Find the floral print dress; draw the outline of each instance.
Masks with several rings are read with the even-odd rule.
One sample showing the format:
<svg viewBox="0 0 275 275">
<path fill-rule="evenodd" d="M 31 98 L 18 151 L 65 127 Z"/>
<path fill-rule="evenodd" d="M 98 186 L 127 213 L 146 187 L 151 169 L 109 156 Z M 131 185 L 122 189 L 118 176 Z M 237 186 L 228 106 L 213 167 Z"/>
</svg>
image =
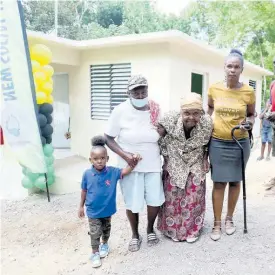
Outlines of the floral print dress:
<svg viewBox="0 0 275 275">
<path fill-rule="evenodd" d="M 189 175 L 184 189 L 178 187 L 171 184 L 171 178 L 168 173 L 164 180 L 164 184 L 165 202 L 160 210 L 158 220 L 158 230 L 168 237 L 182 241 L 192 237 L 197 237 L 203 227 L 205 212 L 205 192 L 206 188 L 204 179 L 200 182 L 195 180 L 194 175 L 190 174 Z"/>
</svg>

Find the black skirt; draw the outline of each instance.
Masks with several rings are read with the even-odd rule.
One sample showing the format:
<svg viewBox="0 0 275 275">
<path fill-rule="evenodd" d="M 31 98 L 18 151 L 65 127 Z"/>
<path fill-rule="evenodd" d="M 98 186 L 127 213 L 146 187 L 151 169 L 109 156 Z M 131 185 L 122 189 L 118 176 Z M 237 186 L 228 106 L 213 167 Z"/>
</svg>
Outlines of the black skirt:
<svg viewBox="0 0 275 275">
<path fill-rule="evenodd" d="M 241 151 L 237 144 L 233 141 L 221 140 L 212 138 L 210 142 L 209 153 L 210 162 L 211 166 L 211 175 L 213 182 L 238 182 L 242 181 L 242 164 Z M 238 140 L 242 146 L 244 150 L 244 162 L 246 167 L 246 165 L 250 155 L 250 142 L 248 138 Z"/>
</svg>

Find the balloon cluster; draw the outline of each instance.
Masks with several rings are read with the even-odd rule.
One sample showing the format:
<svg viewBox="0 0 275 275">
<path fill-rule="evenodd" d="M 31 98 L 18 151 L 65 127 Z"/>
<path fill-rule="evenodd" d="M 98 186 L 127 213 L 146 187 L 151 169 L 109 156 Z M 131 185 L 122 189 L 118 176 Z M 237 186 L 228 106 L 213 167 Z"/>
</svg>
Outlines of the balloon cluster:
<svg viewBox="0 0 275 275">
<path fill-rule="evenodd" d="M 44 103 L 44 104 L 39 105 L 38 114 L 38 121 L 40 128 L 42 145 L 44 146 L 46 144 L 51 144 L 52 142 L 53 126 L 52 128 L 51 124 L 53 120 L 52 115 L 53 109 L 52 105 L 48 103 Z"/>
<path fill-rule="evenodd" d="M 52 59 L 52 54 L 49 48 L 44 45 L 37 44 L 31 47 L 30 52 L 34 82 L 35 86 L 36 101 L 38 105 L 38 121 L 40 129 L 41 137 L 41 141 L 43 146 L 43 150 L 47 167 L 47 181 L 49 186 L 53 184 L 55 180 L 54 167 L 54 159 L 53 154 L 54 150 L 51 144 L 52 142 L 53 127 L 51 125 L 53 118 L 52 119 L 53 107 L 52 105 L 53 101 L 52 93 L 53 89 L 53 82 L 52 77 L 54 73 L 54 69 L 49 64 Z M 23 168 L 23 172 L 24 176 L 22 183 L 23 187 L 29 189 L 35 187 L 42 189 L 46 188 L 46 179 L 45 174 L 41 174 L 33 173 L 27 168 Z"/>
<path fill-rule="evenodd" d="M 52 90 L 53 92 L 53 82 L 52 77 L 54 73 L 53 67 L 49 65 L 52 59 L 52 54 L 49 48 L 44 45 L 38 44 L 32 46 L 30 50 L 31 61 L 34 80 L 35 85 L 36 95 L 37 104 L 40 105 L 46 103 L 53 104 Z"/>
<path fill-rule="evenodd" d="M 25 168 L 23 168 L 23 172 L 24 176 L 22 180 L 22 186 L 25 188 L 29 189 L 35 187 L 39 188 L 40 189 L 45 189 L 46 187 L 46 181 L 45 174 L 36 173 L 32 173 L 29 169 Z M 54 162 L 53 152 L 54 150 L 51 144 L 47 144 L 43 146 L 44 156 L 45 154 L 45 160 L 47 167 L 47 174 L 46 172 L 48 185 L 49 186 L 53 184 L 55 180 L 54 165 L 53 166 Z"/>
</svg>

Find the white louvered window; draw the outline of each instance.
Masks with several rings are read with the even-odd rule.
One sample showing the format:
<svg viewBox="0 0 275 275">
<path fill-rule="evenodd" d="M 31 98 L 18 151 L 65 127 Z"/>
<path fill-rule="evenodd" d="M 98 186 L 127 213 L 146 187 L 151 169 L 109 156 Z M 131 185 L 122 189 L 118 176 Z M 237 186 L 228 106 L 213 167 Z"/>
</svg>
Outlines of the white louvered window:
<svg viewBox="0 0 275 275">
<path fill-rule="evenodd" d="M 91 118 L 95 120 L 107 120 L 113 108 L 123 102 L 127 99 L 127 84 L 128 80 L 131 75 L 131 63 L 121 63 L 119 64 L 97 65 L 90 66 L 91 80 Z"/>
<path fill-rule="evenodd" d="M 254 91 L 255 93 L 256 91 L 256 86 L 257 82 L 253 80 L 249 80 L 249 86 L 253 87 Z"/>
</svg>

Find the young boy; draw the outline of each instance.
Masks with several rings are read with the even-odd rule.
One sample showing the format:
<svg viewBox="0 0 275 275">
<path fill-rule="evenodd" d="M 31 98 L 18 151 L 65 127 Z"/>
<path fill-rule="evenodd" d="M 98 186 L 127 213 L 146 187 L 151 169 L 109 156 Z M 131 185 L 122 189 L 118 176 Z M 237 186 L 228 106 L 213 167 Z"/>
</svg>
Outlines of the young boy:
<svg viewBox="0 0 275 275">
<path fill-rule="evenodd" d="M 261 134 L 262 147 L 261 148 L 261 156 L 259 157 L 258 158 L 259 161 L 264 159 L 264 155 L 266 144 L 267 142 L 268 144 L 268 149 L 267 156 L 266 160 L 270 160 L 270 156 L 272 147 L 272 127 L 271 123 L 267 118 L 269 115 L 271 107 L 270 101 L 268 100 L 266 104 L 266 108 L 262 110 L 262 112 L 259 117 L 262 121 Z"/>
<path fill-rule="evenodd" d="M 121 169 L 113 167 L 107 167 L 106 164 L 109 159 L 105 145 L 105 141 L 104 137 L 99 136 L 92 138 L 92 148 L 89 159 L 92 164 L 91 168 L 85 171 L 83 175 L 81 187 L 81 196 L 80 207 L 78 213 L 79 218 L 83 218 L 85 216 L 84 211 L 84 205 L 85 203 L 90 229 L 89 234 L 91 239 L 92 253 L 91 257 L 92 265 L 94 268 L 101 266 L 101 259 L 107 256 L 109 252 L 108 240 L 110 236 L 111 226 L 111 216 L 116 213 L 116 190 L 117 182 L 124 176 L 130 174 L 134 167 L 127 166 L 127 168 Z M 135 165 L 142 159 L 139 155 L 134 155 Z M 100 238 L 102 238 L 102 242 L 100 245 Z"/>
</svg>

